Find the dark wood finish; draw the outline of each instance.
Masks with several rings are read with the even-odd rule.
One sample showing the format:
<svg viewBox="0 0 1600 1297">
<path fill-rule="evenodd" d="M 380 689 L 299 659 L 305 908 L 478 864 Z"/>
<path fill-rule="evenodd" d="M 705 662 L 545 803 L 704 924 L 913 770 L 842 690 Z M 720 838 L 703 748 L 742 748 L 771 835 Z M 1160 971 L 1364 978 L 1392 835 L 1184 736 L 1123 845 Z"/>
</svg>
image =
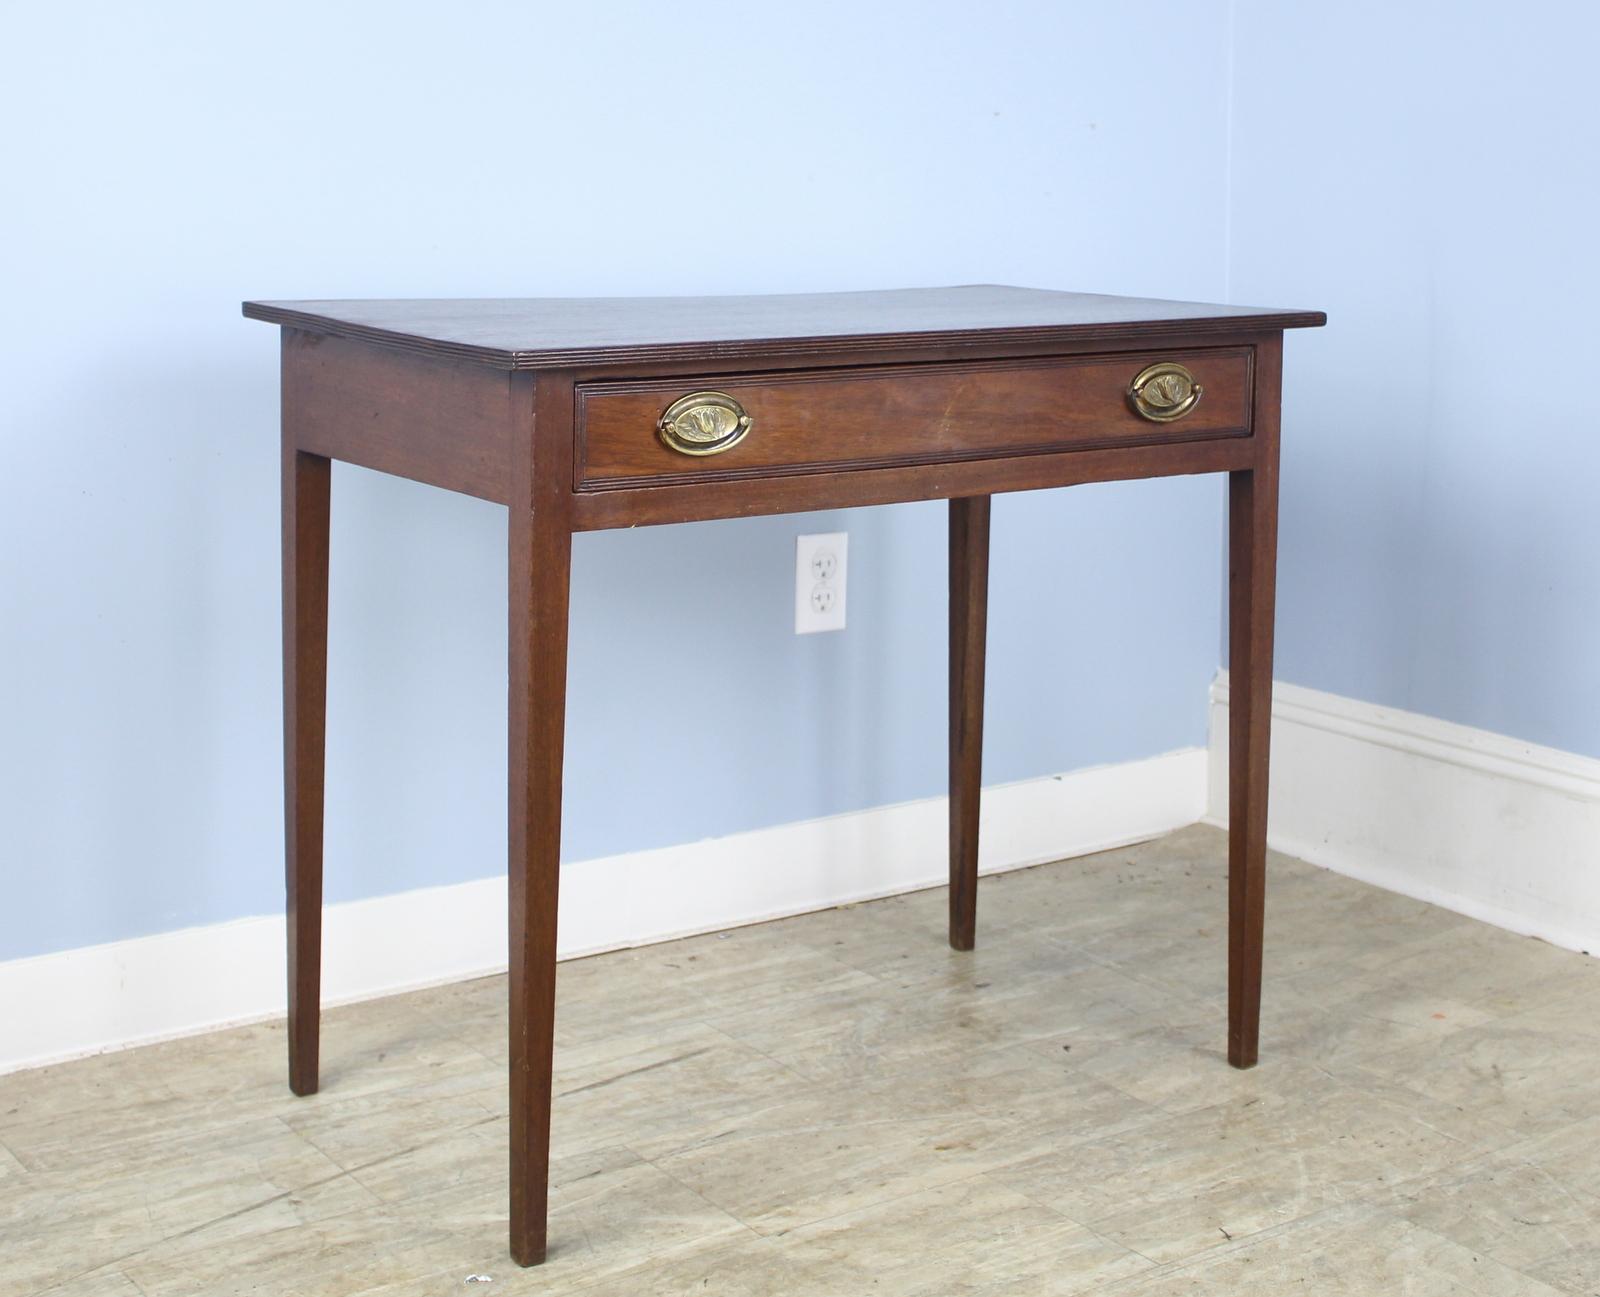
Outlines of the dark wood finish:
<svg viewBox="0 0 1600 1297">
<path fill-rule="evenodd" d="M 588 384 L 578 389 L 578 470 L 575 484 L 581 491 L 670 482 L 687 482 L 895 464 L 943 463 L 1112 445 L 1201 439 L 1249 434 L 1251 351 L 1239 349 L 1130 354 L 1110 359 L 1078 357 L 712 376 Z M 656 430 L 665 408 L 685 393 L 708 388 L 735 397 L 753 419 L 751 433 L 731 449 L 712 456 L 689 456 L 665 446 Z M 1189 368 L 1204 387 L 1204 397 L 1190 414 L 1172 423 L 1151 422 L 1132 411 L 1126 393 L 1135 375 L 1158 359 L 1176 360 Z"/>
<path fill-rule="evenodd" d="M 950 499 L 950 942 L 960 950 L 974 944 L 990 495 L 1078 483 L 1202 472 L 1230 473 L 1231 790 L 1229 1059 L 1239 1067 L 1256 1061 L 1259 1011 L 1282 329 L 1323 323 L 1322 315 L 984 287 L 776 298 L 488 302 L 246 303 L 246 314 L 282 324 L 286 862 L 289 925 L 291 1086 L 300 1094 L 316 1089 L 324 757 L 329 459 L 336 458 L 509 504 L 509 912 L 512 1255 L 524 1265 L 545 1257 L 570 551 L 575 531 L 927 499 Z M 672 396 L 711 385 L 734 389 L 759 418 L 747 447 L 685 469 L 654 444 L 654 420 Z M 1173 425 L 1144 425 L 1121 402 L 1136 363 L 1159 358 L 1189 362 L 1208 391 L 1196 413 Z"/>
<path fill-rule="evenodd" d="M 1139 478 L 1231 471 L 1254 463 L 1250 439 L 1224 438 L 1197 442 L 1101 449 L 943 464 L 900 466 L 756 479 L 735 479 L 574 494 L 574 523 L 578 531 L 938 499 Z"/>
<path fill-rule="evenodd" d="M 406 354 L 336 337 L 290 329 L 284 331 L 283 366 L 302 393 L 299 446 L 322 455 L 503 504 L 507 503 L 511 459 L 507 408 L 511 376 L 460 360 Z"/>
<path fill-rule="evenodd" d="M 949 943 L 957 952 L 974 949 L 978 863 L 991 499 L 986 495 L 949 501 Z"/>
<path fill-rule="evenodd" d="M 995 285 L 816 294 L 672 298 L 371 300 L 365 301 L 255 301 L 243 303 L 249 318 L 511 369 L 699 361 L 798 355 L 852 364 L 851 353 L 868 350 L 880 361 L 939 342 L 959 348 L 985 344 L 1001 336 L 1043 355 L 1070 343 L 1116 343 L 1160 333 L 1201 341 L 1219 333 L 1254 333 L 1325 324 L 1323 313 L 1095 295 Z"/>
<path fill-rule="evenodd" d="M 1229 474 L 1229 626 L 1230 648 L 1229 769 L 1229 1062 L 1244 1069 L 1257 1062 L 1263 953 L 1264 901 L 1278 498 L 1280 339 L 1265 340 L 1258 349 L 1256 465 Z"/>
<path fill-rule="evenodd" d="M 569 511 L 572 387 L 568 375 L 540 374 L 535 385 L 519 377 L 512 390 L 513 443 L 509 569 L 509 818 L 510 1236 L 512 1257 L 521 1265 L 537 1264 L 545 1257 L 555 990 L 571 536 Z"/>
<path fill-rule="evenodd" d="M 289 1083 L 294 1094 L 311 1095 L 318 1090 L 325 763 L 326 678 L 331 467 L 328 458 L 301 450 L 296 439 L 306 409 L 292 367 L 285 365 L 282 374 L 282 480 L 281 484 L 285 846 Z"/>
</svg>

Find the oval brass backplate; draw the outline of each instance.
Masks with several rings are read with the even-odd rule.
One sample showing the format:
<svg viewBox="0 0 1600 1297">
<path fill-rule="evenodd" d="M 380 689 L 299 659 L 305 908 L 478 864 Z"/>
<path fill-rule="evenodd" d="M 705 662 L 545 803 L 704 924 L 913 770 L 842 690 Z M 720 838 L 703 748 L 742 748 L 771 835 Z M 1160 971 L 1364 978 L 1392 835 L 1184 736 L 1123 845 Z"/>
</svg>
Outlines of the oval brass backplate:
<svg viewBox="0 0 1600 1297">
<path fill-rule="evenodd" d="M 658 421 L 658 432 L 663 443 L 671 449 L 687 455 L 706 456 L 721 453 L 738 444 L 750 431 L 753 421 L 736 399 L 724 393 L 713 391 L 700 391 L 683 396 L 669 406 Z"/>
<path fill-rule="evenodd" d="M 1135 376 L 1128 390 L 1129 401 L 1134 411 L 1142 417 L 1155 422 L 1168 422 L 1181 418 L 1195 408 L 1203 393 L 1203 389 L 1183 365 L 1172 362 L 1162 362 L 1147 367 Z"/>
</svg>

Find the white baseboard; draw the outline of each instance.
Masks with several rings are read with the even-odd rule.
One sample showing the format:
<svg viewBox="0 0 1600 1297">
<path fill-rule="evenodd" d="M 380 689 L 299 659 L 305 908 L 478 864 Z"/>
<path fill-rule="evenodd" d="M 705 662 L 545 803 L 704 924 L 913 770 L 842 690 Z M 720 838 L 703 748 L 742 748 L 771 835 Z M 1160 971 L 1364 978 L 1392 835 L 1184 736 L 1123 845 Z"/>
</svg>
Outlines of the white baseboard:
<svg viewBox="0 0 1600 1297">
<path fill-rule="evenodd" d="M 563 868 L 559 923 L 562 959 L 655 942 L 937 885 L 945 880 L 946 802 L 933 798 L 703 841 L 569 864 Z M 0 963 L 0 1072 L 281 1015 L 285 1005 L 284 921 L 277 916 L 247 919 Z M 1198 749 L 985 789 L 980 869 L 998 872 L 1142 841 L 1199 820 L 1205 809 L 1207 752 Z M 337 1004 L 505 970 L 506 910 L 504 877 L 328 906 L 324 923 L 324 1003 Z"/>
<path fill-rule="evenodd" d="M 1274 693 L 1270 842 L 1279 850 L 1346 875 L 1576 950 L 1600 953 L 1600 761 L 1280 682 Z M 944 881 L 945 802 L 934 798 L 693 843 L 567 864 L 562 877 L 561 958 L 569 958 L 741 925 L 939 884 Z M 281 1015 L 284 1010 L 284 921 L 272 915 L 0 963 L 0 1072 Z M 1228 687 L 1225 672 L 1212 684 L 1211 747 L 986 789 L 981 869 L 988 874 L 1145 840 L 1203 818 L 1225 827 Z M 504 970 L 505 885 L 499 877 L 330 906 L 325 915 L 324 998 L 331 1005 Z"/>
<path fill-rule="evenodd" d="M 1600 953 L 1600 760 L 1538 746 L 1472 728 L 1275 681 L 1273 706 L 1269 843 L 1285 853 L 1376 885 L 1575 950 Z M 1228 682 L 1223 672 L 1212 685 L 1208 822 L 1227 825 Z"/>
</svg>

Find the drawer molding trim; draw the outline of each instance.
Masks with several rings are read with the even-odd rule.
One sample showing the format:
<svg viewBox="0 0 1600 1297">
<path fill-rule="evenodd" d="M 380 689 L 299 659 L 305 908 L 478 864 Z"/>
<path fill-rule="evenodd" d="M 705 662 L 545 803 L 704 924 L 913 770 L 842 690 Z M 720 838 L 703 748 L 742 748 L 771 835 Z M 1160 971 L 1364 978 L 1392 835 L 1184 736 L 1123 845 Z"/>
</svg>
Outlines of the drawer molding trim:
<svg viewBox="0 0 1600 1297">
<path fill-rule="evenodd" d="M 1252 436 L 1255 353 L 1251 345 L 1224 347 L 733 374 L 594 379 L 577 384 L 574 405 L 574 489 L 579 493 L 735 479 L 770 478 L 898 466 L 1011 459 L 1046 454 Z M 707 462 L 674 456 L 655 431 L 684 404 L 713 394 L 748 414 L 761 431 L 739 443 L 740 451 Z M 1130 395 L 1136 382 L 1153 370 L 1184 372 L 1195 393 L 1177 414 L 1157 418 L 1141 413 Z M 1203 374 L 1207 400 L 1197 402 Z"/>
</svg>

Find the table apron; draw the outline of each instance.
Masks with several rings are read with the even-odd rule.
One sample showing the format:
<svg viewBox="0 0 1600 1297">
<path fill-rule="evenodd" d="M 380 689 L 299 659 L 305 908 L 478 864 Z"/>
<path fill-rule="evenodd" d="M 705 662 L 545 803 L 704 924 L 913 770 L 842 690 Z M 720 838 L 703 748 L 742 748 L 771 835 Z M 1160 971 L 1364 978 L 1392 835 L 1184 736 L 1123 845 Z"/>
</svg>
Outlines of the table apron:
<svg viewBox="0 0 1600 1297">
<path fill-rule="evenodd" d="M 512 500 L 512 447 L 532 435 L 532 389 L 567 392 L 558 420 L 540 429 L 541 463 L 560 470 L 571 529 L 582 531 L 996 494 L 1114 480 L 1248 470 L 1276 448 L 1278 337 L 1221 337 L 1204 350 L 1238 366 L 1248 356 L 1246 392 L 1230 381 L 1209 387 L 1195 419 L 1142 427 L 1104 393 L 1105 419 L 1060 425 L 1078 444 L 1041 444 L 1027 418 L 985 447 L 982 421 L 969 408 L 966 433 L 918 408 L 897 410 L 891 437 L 857 442 L 855 462 L 797 463 L 783 442 L 809 416 L 802 404 L 760 427 L 772 439 L 757 452 L 777 460 L 752 474 L 731 454 L 724 467 L 696 476 L 625 477 L 584 481 L 581 467 L 585 444 L 578 393 L 688 390 L 707 376 L 626 375 L 584 370 L 515 374 L 464 361 L 416 355 L 363 342 L 285 329 L 283 357 L 284 436 L 296 449 L 507 504 Z M 1004 371 L 1023 385 L 1047 366 L 1064 366 L 1061 372 L 1090 374 L 1111 356 L 1087 352 L 1071 357 L 996 356 L 990 366 L 936 359 L 920 371 L 894 366 L 897 376 L 918 372 L 934 382 L 952 372 Z M 770 371 L 725 384 L 757 403 L 756 382 L 781 387 Z M 656 435 L 646 419 L 628 432 L 648 444 Z M 811 377 L 807 390 L 842 392 Z M 858 364 L 849 377 L 874 373 Z M 1189 360 L 1196 349 L 1172 348 Z M 885 449 L 903 458 L 884 460 Z M 1156 342 L 1141 351 L 1165 350 Z"/>
</svg>

